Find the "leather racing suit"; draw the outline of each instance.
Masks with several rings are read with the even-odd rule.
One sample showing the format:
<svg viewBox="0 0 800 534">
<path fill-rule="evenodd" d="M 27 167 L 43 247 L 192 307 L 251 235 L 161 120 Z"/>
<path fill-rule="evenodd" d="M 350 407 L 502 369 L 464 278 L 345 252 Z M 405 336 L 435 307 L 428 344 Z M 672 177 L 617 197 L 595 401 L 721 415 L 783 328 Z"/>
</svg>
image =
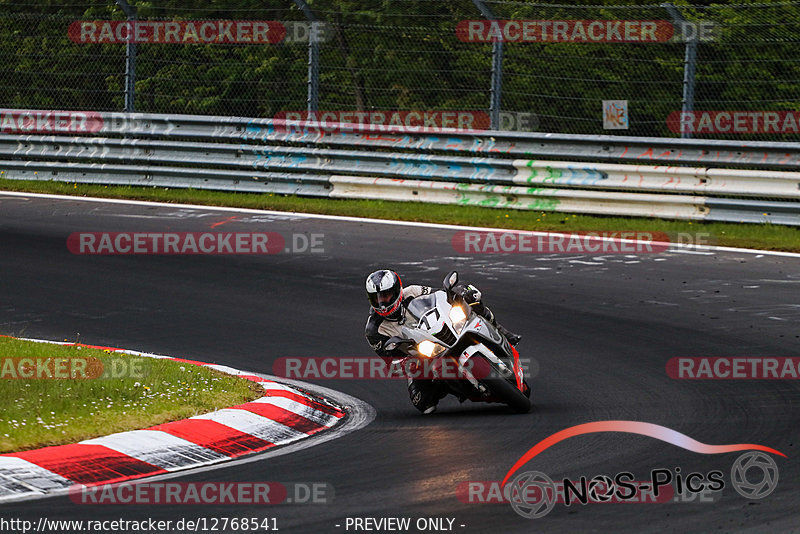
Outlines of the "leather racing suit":
<svg viewBox="0 0 800 534">
<path fill-rule="evenodd" d="M 428 286 L 418 285 L 409 285 L 402 288 L 401 312 L 398 319 L 394 320 L 380 315 L 371 309 L 365 328 L 365 335 L 371 347 L 389 365 L 396 359 L 404 358 L 406 355 L 399 347 L 390 352 L 383 347 L 389 338 L 402 335 L 402 327 L 406 319 L 407 306 L 414 298 L 432 293 L 434 289 Z M 430 413 L 434 409 L 439 400 L 447 394 L 441 385 L 429 379 L 409 378 L 408 383 L 409 394 L 413 405 L 424 413 Z M 495 317 L 491 310 L 481 301 L 481 292 L 472 285 L 459 284 L 452 288 L 454 292 L 462 296 L 472 309 L 491 323 L 515 345 L 521 337 L 512 333 L 496 323 Z"/>
</svg>

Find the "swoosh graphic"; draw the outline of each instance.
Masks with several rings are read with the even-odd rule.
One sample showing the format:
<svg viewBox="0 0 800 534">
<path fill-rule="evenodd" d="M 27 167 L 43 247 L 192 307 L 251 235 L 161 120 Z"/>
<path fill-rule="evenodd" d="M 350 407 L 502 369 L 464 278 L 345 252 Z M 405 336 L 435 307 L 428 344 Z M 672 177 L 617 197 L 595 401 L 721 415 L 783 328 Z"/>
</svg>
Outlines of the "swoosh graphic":
<svg viewBox="0 0 800 534">
<path fill-rule="evenodd" d="M 618 421 L 601 421 L 582 424 L 567 428 L 544 439 L 535 445 L 514 464 L 502 481 L 501 486 L 505 485 L 511 476 L 521 467 L 537 455 L 552 446 L 566 439 L 585 434 L 603 432 L 623 432 L 643 435 L 661 440 L 694 452 L 704 454 L 716 454 L 746 450 L 758 450 L 786 457 L 786 455 L 772 448 L 761 445 L 750 444 L 712 445 L 702 443 L 686 435 L 666 427 L 646 422 L 616 420 Z"/>
</svg>

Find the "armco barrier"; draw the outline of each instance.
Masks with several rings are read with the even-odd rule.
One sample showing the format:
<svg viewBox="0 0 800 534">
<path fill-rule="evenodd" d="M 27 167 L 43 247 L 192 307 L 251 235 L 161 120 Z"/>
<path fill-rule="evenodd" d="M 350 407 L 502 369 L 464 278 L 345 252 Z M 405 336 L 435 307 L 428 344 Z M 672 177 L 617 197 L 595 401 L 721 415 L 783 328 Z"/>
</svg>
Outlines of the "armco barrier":
<svg viewBox="0 0 800 534">
<path fill-rule="evenodd" d="M 87 120 L 54 136 L 53 122 L 35 120 L 51 112 L 0 109 L 0 176 L 11 179 L 59 180 L 71 182 L 201 188 L 344 198 L 367 198 L 472 205 L 546 211 L 800 225 L 800 143 L 745 142 L 517 133 L 513 132 L 444 130 L 423 132 L 393 127 L 318 123 L 230 117 L 180 116 L 86 112 Z M 570 161 L 541 159 L 570 156 Z"/>
<path fill-rule="evenodd" d="M 468 132 L 452 129 L 442 129 L 437 132 L 427 132 L 392 127 L 351 124 L 335 125 L 329 124 L 320 130 L 316 123 L 255 118 L 184 115 L 107 113 L 85 112 L 91 114 L 85 133 L 106 137 L 117 137 L 224 140 L 233 140 L 257 143 L 278 143 L 325 144 L 333 146 L 365 146 L 371 149 L 379 147 L 400 150 L 455 152 L 470 154 L 501 154 L 506 157 L 560 159 L 568 156 L 570 160 L 630 162 L 690 165 L 699 164 L 748 168 L 800 170 L 800 143 L 605 136 L 497 131 Z M 10 116 L 22 123 L 12 129 L 0 120 L 0 132 L 21 134 L 55 133 L 53 128 L 41 128 L 35 118 L 50 111 L 0 109 L 0 117 Z M 26 115 L 35 120 L 23 120 Z"/>
<path fill-rule="evenodd" d="M 338 176 L 333 176 L 330 181 L 333 185 L 331 198 L 378 198 L 390 200 L 404 200 L 413 199 L 422 202 L 482 206 L 487 207 L 596 214 L 622 214 L 633 216 L 693 219 L 703 219 L 709 213 L 701 197 L 674 195 L 660 195 L 633 193 L 492 185 L 484 185 L 416 180 L 400 180 Z"/>
</svg>

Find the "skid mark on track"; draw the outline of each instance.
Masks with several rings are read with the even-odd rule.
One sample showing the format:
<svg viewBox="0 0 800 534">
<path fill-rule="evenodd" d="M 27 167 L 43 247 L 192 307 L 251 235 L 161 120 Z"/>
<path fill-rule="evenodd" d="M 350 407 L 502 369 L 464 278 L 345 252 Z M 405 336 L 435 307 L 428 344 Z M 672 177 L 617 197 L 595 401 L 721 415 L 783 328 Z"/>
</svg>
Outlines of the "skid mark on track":
<svg viewBox="0 0 800 534">
<path fill-rule="evenodd" d="M 217 227 L 239 219 L 239 217 L 237 216 L 230 216 L 223 220 L 212 224 L 210 226 L 212 229 Z"/>
</svg>

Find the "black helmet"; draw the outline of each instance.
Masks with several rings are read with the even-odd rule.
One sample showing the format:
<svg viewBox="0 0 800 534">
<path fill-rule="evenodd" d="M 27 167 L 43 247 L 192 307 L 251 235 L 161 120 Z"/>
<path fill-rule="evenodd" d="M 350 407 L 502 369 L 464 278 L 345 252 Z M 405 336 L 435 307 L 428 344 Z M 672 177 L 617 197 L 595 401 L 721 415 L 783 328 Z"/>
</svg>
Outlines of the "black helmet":
<svg viewBox="0 0 800 534">
<path fill-rule="evenodd" d="M 371 305 L 375 312 L 383 317 L 392 318 L 399 317 L 401 310 L 400 306 L 402 301 L 402 283 L 396 272 L 389 270 L 379 270 L 370 274 L 366 280 L 366 287 L 367 295 Z"/>
</svg>

